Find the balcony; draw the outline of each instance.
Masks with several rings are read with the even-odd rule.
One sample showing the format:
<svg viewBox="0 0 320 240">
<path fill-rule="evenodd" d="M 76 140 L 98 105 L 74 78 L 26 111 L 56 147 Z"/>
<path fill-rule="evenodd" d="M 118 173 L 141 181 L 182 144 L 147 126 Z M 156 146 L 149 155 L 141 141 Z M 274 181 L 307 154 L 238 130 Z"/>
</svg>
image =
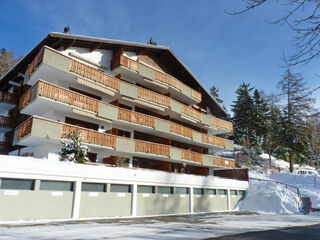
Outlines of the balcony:
<svg viewBox="0 0 320 240">
<path fill-rule="evenodd" d="M 190 105 L 195 104 L 201 102 L 201 93 L 191 88 L 177 79 L 171 76 L 140 61 L 136 61 L 132 59 L 121 54 L 114 54 L 111 64 L 111 68 L 114 74 L 120 74 L 125 77 L 136 80 L 140 84 L 144 86 L 155 90 L 163 94 L 168 94 L 179 101 L 184 102 Z"/>
<path fill-rule="evenodd" d="M 8 111 L 9 110 L 16 106 L 18 102 L 18 97 L 14 94 L 7 92 L 0 92 L 0 105 L 1 109 Z"/>
<path fill-rule="evenodd" d="M 5 132 L 9 130 L 13 127 L 13 120 L 8 117 L 4 116 L 0 116 L 0 132 Z"/>
<path fill-rule="evenodd" d="M 184 142 L 198 146 L 205 147 L 224 148 L 229 150 L 233 150 L 233 142 L 228 140 L 204 134 L 179 124 L 166 120 L 114 106 L 98 100 L 44 81 L 40 80 L 21 97 L 18 108 L 22 113 L 29 114 L 41 115 L 49 111 L 55 110 L 60 112 L 73 113 L 90 118 L 89 120 L 112 122 L 113 127 L 125 128 L 144 132 L 162 137 Z"/>
<path fill-rule="evenodd" d="M 62 138 L 66 138 L 67 134 L 76 129 L 80 130 L 83 142 L 89 145 L 90 149 L 94 151 L 98 149 L 102 150 L 107 155 L 124 154 L 128 156 L 134 156 L 167 161 L 185 163 L 193 165 L 198 165 L 229 168 L 234 168 L 235 164 L 234 160 L 219 157 L 210 155 L 206 155 L 166 145 L 159 144 L 117 136 L 80 127 L 34 116 L 33 116 L 18 127 L 16 129 L 14 136 L 14 143 L 16 144 L 30 146 L 37 146 L 45 142 L 52 144 L 59 145 Z"/>
<path fill-rule="evenodd" d="M 200 112 L 191 107 L 181 103 L 167 96 L 149 90 L 121 80 L 111 76 L 103 72 L 96 68 L 87 65 L 62 54 L 57 51 L 47 47 L 44 47 L 41 54 L 36 57 L 30 67 L 29 72 L 30 78 L 27 83 L 31 85 L 35 84 L 40 79 L 46 79 L 47 81 L 56 83 L 58 78 L 64 85 L 76 87 L 88 88 L 88 91 L 99 91 L 107 99 L 111 101 L 115 99 L 121 99 L 121 101 L 133 103 L 142 107 L 147 107 L 151 108 L 156 112 L 162 115 L 170 115 L 172 118 L 187 122 L 199 127 L 211 129 L 212 134 L 229 133 L 232 129 L 232 124 L 212 116 Z"/>
</svg>

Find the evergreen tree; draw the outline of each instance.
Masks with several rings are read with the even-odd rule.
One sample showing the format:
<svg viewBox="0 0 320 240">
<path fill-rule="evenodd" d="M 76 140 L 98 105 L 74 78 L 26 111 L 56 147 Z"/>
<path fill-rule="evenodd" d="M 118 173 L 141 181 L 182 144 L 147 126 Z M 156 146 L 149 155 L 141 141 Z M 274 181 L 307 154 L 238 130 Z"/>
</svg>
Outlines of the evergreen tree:
<svg viewBox="0 0 320 240">
<path fill-rule="evenodd" d="M 224 100 L 220 99 L 219 95 L 218 91 L 219 93 L 219 88 L 217 88 L 213 85 L 210 89 L 210 91 L 209 89 L 211 95 L 216 99 L 218 103 L 222 104 L 224 102 L 222 101 Z"/>
<path fill-rule="evenodd" d="M 254 136 L 254 140 L 252 143 L 256 148 L 257 149 L 261 149 L 263 142 L 263 140 L 267 132 L 267 127 L 268 129 L 267 123 L 269 111 L 267 104 L 264 98 L 262 97 L 260 92 L 256 89 L 254 90 L 253 99 L 252 120 L 252 127 Z"/>
<path fill-rule="evenodd" d="M 248 149 L 251 147 L 251 142 L 253 139 L 252 127 L 253 127 L 252 121 L 253 105 L 253 101 L 250 93 L 254 89 L 250 87 L 250 84 L 242 83 L 236 91 L 237 97 L 236 101 L 233 101 L 232 110 L 234 114 L 232 120 L 234 127 L 235 142 L 239 144 L 245 144 Z"/>
<path fill-rule="evenodd" d="M 0 77 L 2 77 L 17 61 L 21 58 L 15 59 L 15 57 L 14 50 L 9 51 L 9 52 L 4 48 L 0 50 Z"/>
<path fill-rule="evenodd" d="M 59 153 L 61 161 L 62 160 L 66 160 L 75 162 L 79 163 L 83 163 L 87 161 L 88 161 L 87 152 L 89 151 L 88 147 L 82 144 L 81 137 L 81 132 L 77 129 L 71 133 L 67 133 L 67 140 L 63 140 L 61 141 L 63 145 L 63 146 L 60 153 Z"/>
<path fill-rule="evenodd" d="M 312 109 L 311 105 L 314 100 L 315 99 L 311 98 L 309 89 L 306 87 L 306 83 L 300 74 L 293 74 L 289 69 L 283 74 L 282 78 L 278 84 L 278 87 L 282 90 L 281 96 L 284 97 L 285 103 L 283 110 L 283 133 L 282 142 L 285 148 L 282 154 L 290 163 L 290 171 L 293 172 L 294 168 L 294 161 L 300 162 L 304 160 L 307 149 L 307 145 L 306 126 L 305 121 L 306 117 Z"/>
</svg>

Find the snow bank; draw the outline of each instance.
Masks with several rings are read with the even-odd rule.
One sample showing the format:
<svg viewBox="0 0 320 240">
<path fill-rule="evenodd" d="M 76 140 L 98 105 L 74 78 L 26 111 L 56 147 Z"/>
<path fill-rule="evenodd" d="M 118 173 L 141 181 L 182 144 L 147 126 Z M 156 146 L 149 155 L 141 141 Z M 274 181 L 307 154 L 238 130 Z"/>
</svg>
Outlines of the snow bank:
<svg viewBox="0 0 320 240">
<path fill-rule="evenodd" d="M 290 214 L 298 213 L 299 211 L 298 206 L 299 200 L 296 193 L 288 189 L 281 185 L 271 182 L 259 182 L 251 181 L 247 193 L 245 197 L 237 206 L 238 210 L 243 211 L 254 212 L 267 213 Z"/>
</svg>

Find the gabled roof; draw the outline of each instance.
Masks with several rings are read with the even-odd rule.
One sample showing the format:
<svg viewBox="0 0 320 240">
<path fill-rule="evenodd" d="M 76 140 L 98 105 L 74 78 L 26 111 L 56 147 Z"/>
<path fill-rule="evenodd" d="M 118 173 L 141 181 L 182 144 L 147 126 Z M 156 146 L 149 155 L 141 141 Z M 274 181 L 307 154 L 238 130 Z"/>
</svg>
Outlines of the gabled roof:
<svg viewBox="0 0 320 240">
<path fill-rule="evenodd" d="M 124 41 L 101 38 L 83 36 L 70 34 L 58 33 L 53 32 L 49 34 L 42 40 L 24 57 L 3 76 L 0 80 L 0 88 L 4 89 L 8 87 L 9 81 L 18 81 L 18 73 L 24 73 L 32 60 L 44 45 L 46 45 L 57 49 L 61 47 L 67 48 L 71 46 L 82 47 L 92 49 L 116 49 L 121 47 L 126 51 L 142 52 L 147 54 L 149 53 L 158 56 L 172 68 L 172 75 L 191 87 L 201 91 L 203 101 L 210 109 L 212 113 L 218 117 L 226 117 L 227 113 L 223 107 L 209 93 L 202 85 L 199 81 L 179 59 L 169 47 L 165 46 L 154 45 L 137 43 Z"/>
</svg>

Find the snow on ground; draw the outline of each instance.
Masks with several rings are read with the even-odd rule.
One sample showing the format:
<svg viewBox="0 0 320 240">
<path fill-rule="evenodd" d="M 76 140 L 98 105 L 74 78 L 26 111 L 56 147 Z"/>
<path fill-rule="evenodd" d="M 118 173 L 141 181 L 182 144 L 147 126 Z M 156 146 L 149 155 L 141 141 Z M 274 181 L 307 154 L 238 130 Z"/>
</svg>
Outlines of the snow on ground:
<svg viewBox="0 0 320 240">
<path fill-rule="evenodd" d="M 284 187 L 283 185 L 279 185 L 273 182 L 262 181 L 262 182 L 255 181 L 251 181 L 244 200 L 239 203 L 236 207 L 241 211 L 267 213 L 290 214 L 299 213 L 299 199 L 297 194 L 289 189 Z"/>
<path fill-rule="evenodd" d="M 138 219 L 105 220 L 75 223 L 60 223 L 31 225 L 18 225 L 0 226 L 0 240 L 21 240 L 28 239 L 37 240 L 66 239 L 70 240 L 81 239 L 178 239 L 199 239 L 222 236 L 254 231 L 277 229 L 287 227 L 310 225 L 320 223 L 320 217 L 307 215 L 287 215 L 265 214 L 261 215 L 255 214 L 238 215 L 226 214 L 208 214 L 202 215 L 150 218 Z"/>
</svg>

